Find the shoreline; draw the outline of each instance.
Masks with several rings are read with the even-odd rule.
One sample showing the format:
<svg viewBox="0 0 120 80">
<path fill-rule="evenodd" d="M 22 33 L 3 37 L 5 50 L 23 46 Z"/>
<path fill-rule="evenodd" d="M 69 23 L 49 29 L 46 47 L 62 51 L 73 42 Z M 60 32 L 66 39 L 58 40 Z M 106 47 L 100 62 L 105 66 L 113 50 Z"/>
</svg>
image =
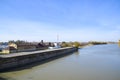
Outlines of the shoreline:
<svg viewBox="0 0 120 80">
<path fill-rule="evenodd" d="M 0 55 L 0 71 L 4 71 L 4 70 L 13 68 L 23 66 L 29 64 L 31 64 L 37 62 L 41 62 L 41 61 L 49 59 L 55 57 L 59 57 L 60 56 L 69 54 L 78 50 L 77 48 L 69 47 L 67 48 L 56 49 L 50 50 L 48 50 L 44 51 L 46 50 L 35 52 L 29 53 L 28 51 L 28 54 L 23 54 L 25 53 L 20 54 L 16 54 L 4 55 Z"/>
</svg>

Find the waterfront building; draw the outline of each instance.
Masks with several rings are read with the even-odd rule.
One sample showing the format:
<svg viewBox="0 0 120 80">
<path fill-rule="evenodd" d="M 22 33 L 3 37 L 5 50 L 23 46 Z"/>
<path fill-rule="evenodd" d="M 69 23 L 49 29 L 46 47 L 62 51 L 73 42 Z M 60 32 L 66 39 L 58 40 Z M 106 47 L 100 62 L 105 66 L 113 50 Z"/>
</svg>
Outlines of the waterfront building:
<svg viewBox="0 0 120 80">
<path fill-rule="evenodd" d="M 2 45 L 0 48 L 0 53 L 5 54 L 13 53 L 18 52 L 23 52 L 26 51 L 24 52 L 29 51 L 41 50 L 49 48 L 47 47 L 42 43 L 32 44 L 34 43 L 22 43 L 18 44 L 14 43 L 9 43 L 5 45 Z"/>
<path fill-rule="evenodd" d="M 8 48 L 0 48 L 0 53 L 5 54 L 9 54 L 10 53 Z"/>
<path fill-rule="evenodd" d="M 8 44 L 7 43 L 3 43 L 1 44 L 0 45 L 0 53 L 4 53 L 8 54 L 9 52 L 8 48 Z"/>
<path fill-rule="evenodd" d="M 13 43 L 9 43 L 11 44 L 7 44 L 3 45 L 5 44 L 1 45 L 0 52 L 0 53 L 5 54 L 7 54 L 17 52 L 17 45 Z"/>
<path fill-rule="evenodd" d="M 30 44 L 17 44 L 17 48 L 18 52 L 25 51 L 29 51 L 36 50 L 36 45 Z"/>
<path fill-rule="evenodd" d="M 13 48 L 17 49 L 17 44 L 13 43 L 12 43 L 7 44 L 11 47 L 15 47 Z"/>
<path fill-rule="evenodd" d="M 49 49 L 54 49 L 61 48 L 60 44 L 56 42 L 51 44 L 54 44 L 51 46 L 49 46 Z"/>
</svg>

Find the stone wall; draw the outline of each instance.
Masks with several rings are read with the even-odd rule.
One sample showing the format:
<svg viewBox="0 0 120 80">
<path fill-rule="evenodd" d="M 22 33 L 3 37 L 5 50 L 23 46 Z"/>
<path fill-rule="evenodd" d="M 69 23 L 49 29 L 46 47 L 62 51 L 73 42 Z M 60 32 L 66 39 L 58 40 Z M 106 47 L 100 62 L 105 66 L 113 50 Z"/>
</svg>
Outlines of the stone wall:
<svg viewBox="0 0 120 80">
<path fill-rule="evenodd" d="M 48 51 L 44 51 L 39 53 L 30 54 L 26 55 L 15 56 L 9 57 L 0 57 L 0 70 L 8 69 L 9 68 L 16 67 L 28 64 L 28 63 L 32 63 L 38 61 L 44 60 L 50 58 L 62 55 L 71 53 L 72 52 L 77 51 L 77 48 L 64 48 L 62 49 L 56 49 Z"/>
</svg>

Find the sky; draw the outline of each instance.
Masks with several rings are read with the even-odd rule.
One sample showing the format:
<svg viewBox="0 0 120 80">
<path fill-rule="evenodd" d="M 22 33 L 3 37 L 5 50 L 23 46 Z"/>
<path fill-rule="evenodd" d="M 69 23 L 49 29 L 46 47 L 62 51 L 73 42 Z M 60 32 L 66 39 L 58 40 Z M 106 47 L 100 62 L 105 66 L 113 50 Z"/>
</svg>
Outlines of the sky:
<svg viewBox="0 0 120 80">
<path fill-rule="evenodd" d="M 0 0 L 0 42 L 2 41 L 17 40 L 36 41 L 42 41 L 40 40 L 49 41 L 57 41 L 57 36 L 59 36 L 59 41 L 78 41 L 82 42 L 91 41 L 118 41 L 120 38 L 120 0 Z"/>
</svg>

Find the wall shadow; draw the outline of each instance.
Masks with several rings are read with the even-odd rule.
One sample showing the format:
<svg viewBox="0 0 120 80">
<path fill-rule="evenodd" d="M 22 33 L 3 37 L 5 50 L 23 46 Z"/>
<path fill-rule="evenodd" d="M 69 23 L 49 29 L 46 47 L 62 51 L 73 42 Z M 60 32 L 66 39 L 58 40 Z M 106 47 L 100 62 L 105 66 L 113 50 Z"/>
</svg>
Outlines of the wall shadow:
<svg viewBox="0 0 120 80">
<path fill-rule="evenodd" d="M 0 80 L 6 80 L 8 79 L 4 78 L 0 77 Z"/>
<path fill-rule="evenodd" d="M 72 54 L 77 52 L 78 51 L 66 54 L 60 55 L 53 57 L 40 61 L 30 63 L 23 65 L 19 66 L 6 69 L 0 71 L 0 73 L 11 72 L 23 70 L 28 69 L 32 69 L 32 67 L 37 66 L 42 64 L 47 63 L 53 60 L 58 59 L 62 57 L 64 57 Z M 7 80 L 5 79 L 3 78 L 3 80 Z M 1 80 L 2 80 L 2 78 L 0 79 Z"/>
</svg>

